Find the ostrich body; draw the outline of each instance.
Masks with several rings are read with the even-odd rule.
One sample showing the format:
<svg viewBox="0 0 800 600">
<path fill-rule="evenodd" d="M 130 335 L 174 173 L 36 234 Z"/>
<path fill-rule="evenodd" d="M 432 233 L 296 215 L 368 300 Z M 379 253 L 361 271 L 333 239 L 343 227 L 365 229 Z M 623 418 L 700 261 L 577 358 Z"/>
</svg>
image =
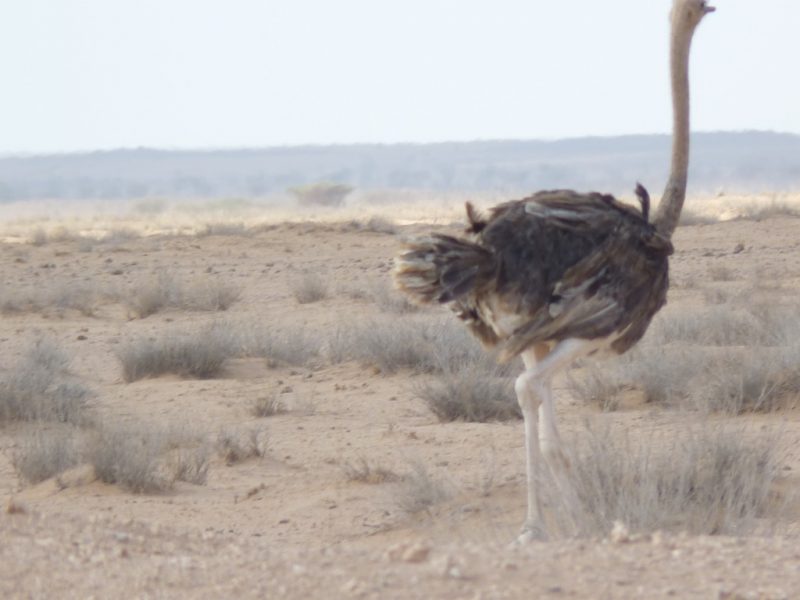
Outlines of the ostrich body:
<svg viewBox="0 0 800 600">
<path fill-rule="evenodd" d="M 394 273 L 397 286 L 419 302 L 447 304 L 487 346 L 499 346 L 501 361 L 520 355 L 526 368 L 514 384 L 524 420 L 527 470 L 528 511 L 519 541 L 546 538 L 538 489 L 543 458 L 556 476 L 559 488 L 569 489 L 565 478 L 568 467 L 557 430 L 551 388 L 552 376 L 578 358 L 602 351 L 624 353 L 643 336 L 653 316 L 665 304 L 668 285 L 668 258 L 672 251 L 671 236 L 677 224 L 686 192 L 689 144 L 688 57 L 693 32 L 705 14 L 715 10 L 703 0 L 674 0 L 671 17 L 671 76 L 674 119 L 671 172 L 653 223 L 648 220 L 649 196 L 642 186 L 636 186 L 641 212 L 608 195 L 560 190 L 539 192 L 527 198 L 497 205 L 484 219 L 467 203 L 468 235 L 465 239 L 436 233 L 410 242 L 397 260 Z"/>
</svg>

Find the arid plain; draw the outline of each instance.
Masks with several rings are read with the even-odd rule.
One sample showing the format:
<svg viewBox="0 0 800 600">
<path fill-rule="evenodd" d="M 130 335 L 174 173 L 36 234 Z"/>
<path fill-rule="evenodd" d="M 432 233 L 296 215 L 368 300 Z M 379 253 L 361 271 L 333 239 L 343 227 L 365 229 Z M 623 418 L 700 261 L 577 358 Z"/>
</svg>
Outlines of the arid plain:
<svg viewBox="0 0 800 600">
<path fill-rule="evenodd" d="M 111 211 L 97 207 L 5 206 L 0 213 L 0 483 L 4 509 L 0 517 L 0 593 L 3 597 L 302 598 L 792 598 L 800 595 L 800 412 L 800 196 L 690 198 L 685 221 L 675 234 L 669 301 L 639 348 L 621 360 L 582 364 L 555 382 L 559 420 L 568 446 L 579 505 L 565 508 L 555 490 L 547 496 L 552 540 L 511 547 L 526 509 L 523 437 L 509 385 L 518 368 L 496 369 L 444 308 L 412 308 L 391 289 L 392 260 L 404 237 L 432 230 L 455 233 L 463 228 L 460 198 L 409 198 L 407 205 L 362 203 L 343 209 L 295 210 L 235 202 L 176 207 L 144 202 Z M 499 410 L 483 415 L 481 400 Z"/>
</svg>

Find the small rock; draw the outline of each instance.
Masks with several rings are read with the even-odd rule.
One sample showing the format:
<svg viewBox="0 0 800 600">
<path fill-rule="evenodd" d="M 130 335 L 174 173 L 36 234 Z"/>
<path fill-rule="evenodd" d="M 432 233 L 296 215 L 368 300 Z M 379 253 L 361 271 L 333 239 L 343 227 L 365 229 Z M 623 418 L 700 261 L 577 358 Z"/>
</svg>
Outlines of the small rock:
<svg viewBox="0 0 800 600">
<path fill-rule="evenodd" d="M 404 543 L 399 543 L 389 547 L 384 554 L 384 559 L 390 562 L 397 562 L 401 560 L 404 553 L 408 547 L 408 545 Z"/>
<path fill-rule="evenodd" d="M 445 555 L 436 560 L 433 565 L 434 569 L 442 576 L 454 579 L 465 579 L 466 577 L 463 566 L 451 555 Z"/>
<path fill-rule="evenodd" d="M 6 514 L 26 514 L 27 510 L 25 506 L 17 501 L 13 498 L 11 498 L 8 503 L 6 509 Z"/>
<path fill-rule="evenodd" d="M 346 594 L 350 595 L 354 595 L 358 594 L 363 590 L 363 586 L 357 579 L 353 578 L 344 583 L 341 587 L 341 591 Z"/>
<path fill-rule="evenodd" d="M 664 533 L 660 530 L 656 530 L 658 531 L 653 532 L 651 536 L 651 543 L 658 546 L 663 545 L 664 541 Z"/>
<path fill-rule="evenodd" d="M 610 534 L 610 539 L 612 542 L 617 544 L 626 543 L 630 541 L 630 535 L 626 525 L 620 521 L 615 521 L 612 530 Z"/>
<path fill-rule="evenodd" d="M 401 557 L 404 562 L 413 563 L 420 563 L 426 561 L 428 558 L 431 550 L 428 545 L 421 543 L 417 543 L 406 548 Z"/>
</svg>

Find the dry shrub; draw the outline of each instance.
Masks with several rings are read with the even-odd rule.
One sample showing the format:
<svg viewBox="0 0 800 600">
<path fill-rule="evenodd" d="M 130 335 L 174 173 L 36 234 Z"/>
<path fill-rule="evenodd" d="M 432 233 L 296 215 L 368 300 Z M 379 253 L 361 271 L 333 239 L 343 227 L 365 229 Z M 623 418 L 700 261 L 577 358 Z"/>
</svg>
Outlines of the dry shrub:
<svg viewBox="0 0 800 600">
<path fill-rule="evenodd" d="M 625 386 L 620 379 L 601 366 L 591 364 L 578 375 L 570 372 L 567 377 L 568 386 L 573 396 L 589 405 L 597 405 L 605 412 L 615 411 L 619 406 L 619 394 Z"/>
<path fill-rule="evenodd" d="M 392 221 L 384 217 L 377 215 L 373 215 L 366 222 L 356 221 L 351 221 L 348 228 L 353 230 L 391 235 L 398 233 L 398 226 Z"/>
<path fill-rule="evenodd" d="M 408 369 L 418 373 L 443 372 L 460 369 L 466 363 L 484 372 L 496 369 L 492 354 L 486 352 L 468 331 L 453 318 L 407 318 L 385 317 L 387 318 L 365 320 L 346 328 L 340 327 L 329 340 L 328 346 L 330 359 L 335 362 L 354 360 L 373 365 L 385 373 L 393 373 L 403 369 Z"/>
<path fill-rule="evenodd" d="M 422 327 L 417 323 L 412 321 L 394 320 L 374 320 L 364 321 L 347 328 L 339 328 L 329 340 L 329 353 L 331 360 L 338 362 L 349 360 L 357 360 L 374 366 L 387 373 L 392 373 L 405 368 L 420 372 L 432 370 L 433 358 Z"/>
<path fill-rule="evenodd" d="M 38 297 L 37 299 L 33 293 L 23 291 L 14 286 L 7 286 L 0 283 L 0 310 L 5 314 L 10 314 L 23 312 L 27 311 L 34 312 L 40 309 Z"/>
<path fill-rule="evenodd" d="M 167 373 L 196 378 L 212 378 L 220 374 L 226 360 L 235 354 L 238 350 L 236 342 L 229 327 L 223 324 L 215 323 L 198 331 L 191 332 L 176 330 L 163 332 L 155 339 L 142 339 L 126 344 L 118 351 L 117 356 L 123 368 L 123 378 L 127 383 L 148 377 L 154 377 Z"/>
<path fill-rule="evenodd" d="M 690 395 L 691 401 L 706 411 L 738 414 L 749 411 L 767 412 L 795 406 L 800 398 L 800 371 L 796 368 L 800 361 L 800 346 L 754 350 L 745 349 L 723 353 L 712 361 L 697 387 Z"/>
<path fill-rule="evenodd" d="M 763 322 L 747 310 L 724 305 L 708 309 L 700 309 L 664 312 L 659 318 L 655 319 L 648 335 L 648 342 L 655 344 L 667 344 L 678 342 L 706 346 L 731 346 L 760 345 L 774 343 L 775 330 L 765 327 Z"/>
<path fill-rule="evenodd" d="M 315 183 L 292 187 L 287 190 L 297 201 L 300 206 L 309 207 L 315 206 L 338 207 L 342 205 L 346 197 L 355 189 L 350 185 L 339 183 L 322 181 Z"/>
<path fill-rule="evenodd" d="M 49 279 L 36 289 L 24 291 L 17 288 L 3 286 L 0 290 L 0 310 L 5 313 L 33 312 L 44 313 L 51 309 L 59 311 L 74 310 L 87 317 L 94 316 L 97 306 L 103 295 L 95 284 L 84 282 L 72 282 L 54 281 Z"/>
<path fill-rule="evenodd" d="M 404 513 L 413 514 L 426 510 L 436 504 L 452 498 L 452 490 L 442 480 L 431 475 L 422 461 L 410 461 L 411 471 L 403 476 L 392 492 L 392 498 L 395 505 Z"/>
<path fill-rule="evenodd" d="M 97 431 L 88 451 L 88 460 L 93 466 L 97 477 L 103 482 L 118 485 L 135 493 L 151 493 L 165 491 L 172 488 L 174 482 L 162 459 L 167 449 L 167 442 L 163 430 L 155 427 L 124 425 L 111 426 L 105 425 Z"/>
<path fill-rule="evenodd" d="M 244 345 L 246 355 L 266 358 L 268 366 L 275 367 L 282 365 L 301 366 L 308 366 L 318 357 L 321 351 L 321 343 L 317 336 L 311 334 L 302 325 L 293 328 L 273 329 L 258 328 L 244 334 L 247 339 Z"/>
<path fill-rule="evenodd" d="M 266 427 L 237 428 L 229 427 L 221 430 L 217 437 L 216 449 L 228 466 L 250 458 L 261 458 L 266 455 L 268 439 Z"/>
<path fill-rule="evenodd" d="M 166 309 L 173 309 L 195 311 L 225 311 L 241 297 L 241 288 L 227 280 L 215 277 L 209 277 L 192 281 L 185 281 L 168 271 L 161 271 L 151 278 L 141 280 L 129 290 L 124 299 L 125 304 L 130 312 L 139 318 L 144 318 Z"/>
<path fill-rule="evenodd" d="M 183 481 L 195 485 L 202 485 L 206 484 L 210 460 L 210 452 L 206 443 L 192 448 L 185 448 L 183 447 L 173 450 L 168 459 L 168 464 L 174 475 L 175 481 Z"/>
<path fill-rule="evenodd" d="M 404 314 L 418 312 L 421 307 L 411 302 L 410 302 L 407 295 L 400 292 L 392 287 L 385 281 L 375 281 L 371 287 L 369 295 L 380 310 L 387 313 L 398 314 Z"/>
<path fill-rule="evenodd" d="M 93 465 L 97 477 L 104 482 L 118 485 L 135 493 L 153 493 L 171 490 L 177 480 L 198 484 L 205 483 L 208 469 L 209 455 L 208 446 L 197 436 L 188 436 L 181 430 L 139 423 L 133 424 L 102 425 L 95 433 L 87 453 L 87 461 Z"/>
<path fill-rule="evenodd" d="M 178 285 L 176 279 L 166 272 L 159 272 L 154 280 L 142 280 L 130 289 L 124 300 L 128 310 L 139 318 L 144 318 L 160 311 L 176 303 L 179 295 Z"/>
<path fill-rule="evenodd" d="M 290 289 L 292 294 L 298 303 L 305 304 L 317 302 L 326 298 L 329 296 L 329 289 L 328 282 L 318 275 L 314 273 L 307 272 L 298 277 L 294 278 L 290 283 Z"/>
<path fill-rule="evenodd" d="M 287 413 L 287 409 L 284 403 L 274 394 L 259 397 L 253 402 L 252 411 L 254 416 L 262 418 Z"/>
<path fill-rule="evenodd" d="M 679 220 L 679 226 L 686 226 L 709 225 L 720 222 L 717 218 L 711 216 L 705 215 L 686 207 L 684 207 L 681 212 Z"/>
<path fill-rule="evenodd" d="M 370 484 L 379 484 L 391 482 L 396 482 L 400 480 L 400 476 L 393 471 L 375 464 L 362 457 L 360 457 L 353 462 L 349 461 L 345 462 L 342 466 L 345 476 L 348 481 L 352 481 Z"/>
<path fill-rule="evenodd" d="M 521 411 L 514 391 L 513 380 L 498 374 L 475 369 L 473 365 L 465 365 L 461 368 L 444 372 L 416 387 L 416 395 L 423 400 L 441 422 L 464 421 L 473 422 L 502 421 L 521 418 Z"/>
<path fill-rule="evenodd" d="M 730 303 L 735 298 L 735 294 L 728 290 L 717 287 L 707 287 L 702 290 L 704 302 L 710 305 L 718 305 Z"/>
<path fill-rule="evenodd" d="M 726 266 L 722 265 L 714 265 L 708 268 L 708 273 L 711 281 L 722 282 L 734 281 L 735 277 L 733 270 Z"/>
<path fill-rule="evenodd" d="M 394 222 L 384 217 L 378 216 L 377 215 L 369 218 L 365 225 L 365 230 L 371 232 L 393 235 L 398 232 L 398 227 Z"/>
<path fill-rule="evenodd" d="M 578 398 L 611 411 L 617 405 L 619 391 L 633 388 L 642 390 L 646 402 L 670 406 L 681 406 L 706 413 L 719 412 L 732 415 L 755 411 L 766 412 L 794 406 L 800 398 L 800 373 L 796 370 L 800 360 L 800 346 L 712 348 L 690 345 L 659 346 L 644 344 L 626 355 L 594 367 L 587 373 L 570 375 L 570 388 Z"/>
<path fill-rule="evenodd" d="M 438 372 L 449 372 L 469 368 L 488 375 L 503 376 L 512 373 L 516 368 L 514 362 L 498 365 L 496 359 L 496 352 L 485 349 L 481 344 L 459 320 L 448 314 L 433 321 L 424 332 L 426 340 L 430 343 L 432 356 L 432 370 Z"/>
<path fill-rule="evenodd" d="M 46 231 L 42 228 L 38 227 L 31 232 L 30 243 L 34 246 L 38 247 L 43 246 L 48 243 L 48 236 Z"/>
<path fill-rule="evenodd" d="M 554 495 L 549 500 L 561 532 L 570 535 L 595 536 L 608 534 L 615 521 L 622 521 L 632 533 L 659 530 L 697 534 L 743 535 L 753 530 L 759 520 L 771 516 L 771 487 L 779 475 L 776 437 L 770 434 L 753 437 L 745 433 L 709 424 L 691 425 L 687 423 L 677 431 L 656 435 L 649 433 L 636 443 L 623 431 L 597 431 L 586 426 L 572 448 L 570 476 L 575 495 L 560 492 L 554 483 L 542 487 Z"/>
<path fill-rule="evenodd" d="M 37 429 L 22 439 L 13 453 L 12 462 L 14 468 L 20 477 L 29 483 L 34 484 L 58 475 L 80 463 L 82 455 L 82 446 L 81 431 L 73 426 L 47 429 Z"/>
<path fill-rule="evenodd" d="M 47 291 L 48 299 L 40 300 L 40 304 L 54 306 L 60 309 L 68 309 L 75 310 L 88 317 L 94 316 L 100 298 L 100 294 L 96 286 L 92 284 L 86 283 L 71 282 L 59 285 Z"/>
<path fill-rule="evenodd" d="M 783 217 L 800 217 L 800 207 L 790 205 L 788 202 L 773 199 L 768 205 L 761 205 L 754 203 L 744 209 L 744 213 L 741 219 L 760 221 L 770 218 Z"/>
<path fill-rule="evenodd" d="M 198 231 L 197 236 L 201 237 L 210 236 L 250 236 L 254 233 L 246 227 L 244 223 L 240 222 L 230 223 L 232 222 L 216 222 L 206 224 L 202 230 Z"/>
<path fill-rule="evenodd" d="M 79 425 L 87 423 L 86 402 L 90 394 L 90 390 L 80 383 L 71 379 L 67 372 L 69 361 L 67 355 L 51 342 L 44 340 L 37 340 L 18 364 L 4 377 L 0 380 L 0 421 L 51 421 Z"/>
<path fill-rule="evenodd" d="M 122 244 L 126 242 L 136 240 L 141 238 L 141 233 L 133 229 L 125 227 L 120 227 L 108 231 L 102 239 L 101 242 L 114 246 Z"/>
<path fill-rule="evenodd" d="M 187 296 L 189 301 L 185 303 L 184 308 L 194 310 L 217 311 L 225 311 L 241 298 L 241 288 L 227 280 L 217 278 L 213 278 L 190 286 Z"/>
</svg>

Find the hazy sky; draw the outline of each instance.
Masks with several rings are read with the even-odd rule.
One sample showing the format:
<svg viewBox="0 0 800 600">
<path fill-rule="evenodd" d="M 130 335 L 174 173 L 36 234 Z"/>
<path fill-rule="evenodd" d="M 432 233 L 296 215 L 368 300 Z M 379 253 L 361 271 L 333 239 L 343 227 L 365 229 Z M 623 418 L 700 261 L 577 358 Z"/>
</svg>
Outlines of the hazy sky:
<svg viewBox="0 0 800 600">
<path fill-rule="evenodd" d="M 287 144 L 549 138 L 669 131 L 670 123 L 667 81 L 667 17 L 670 0 L 0 0 L 0 153 L 65 151 L 144 146 L 174 148 L 263 146 Z M 701 130 L 767 129 L 800 133 L 800 0 L 712 0 L 718 11 L 705 19 L 694 41 L 692 61 L 693 129 Z"/>
</svg>

